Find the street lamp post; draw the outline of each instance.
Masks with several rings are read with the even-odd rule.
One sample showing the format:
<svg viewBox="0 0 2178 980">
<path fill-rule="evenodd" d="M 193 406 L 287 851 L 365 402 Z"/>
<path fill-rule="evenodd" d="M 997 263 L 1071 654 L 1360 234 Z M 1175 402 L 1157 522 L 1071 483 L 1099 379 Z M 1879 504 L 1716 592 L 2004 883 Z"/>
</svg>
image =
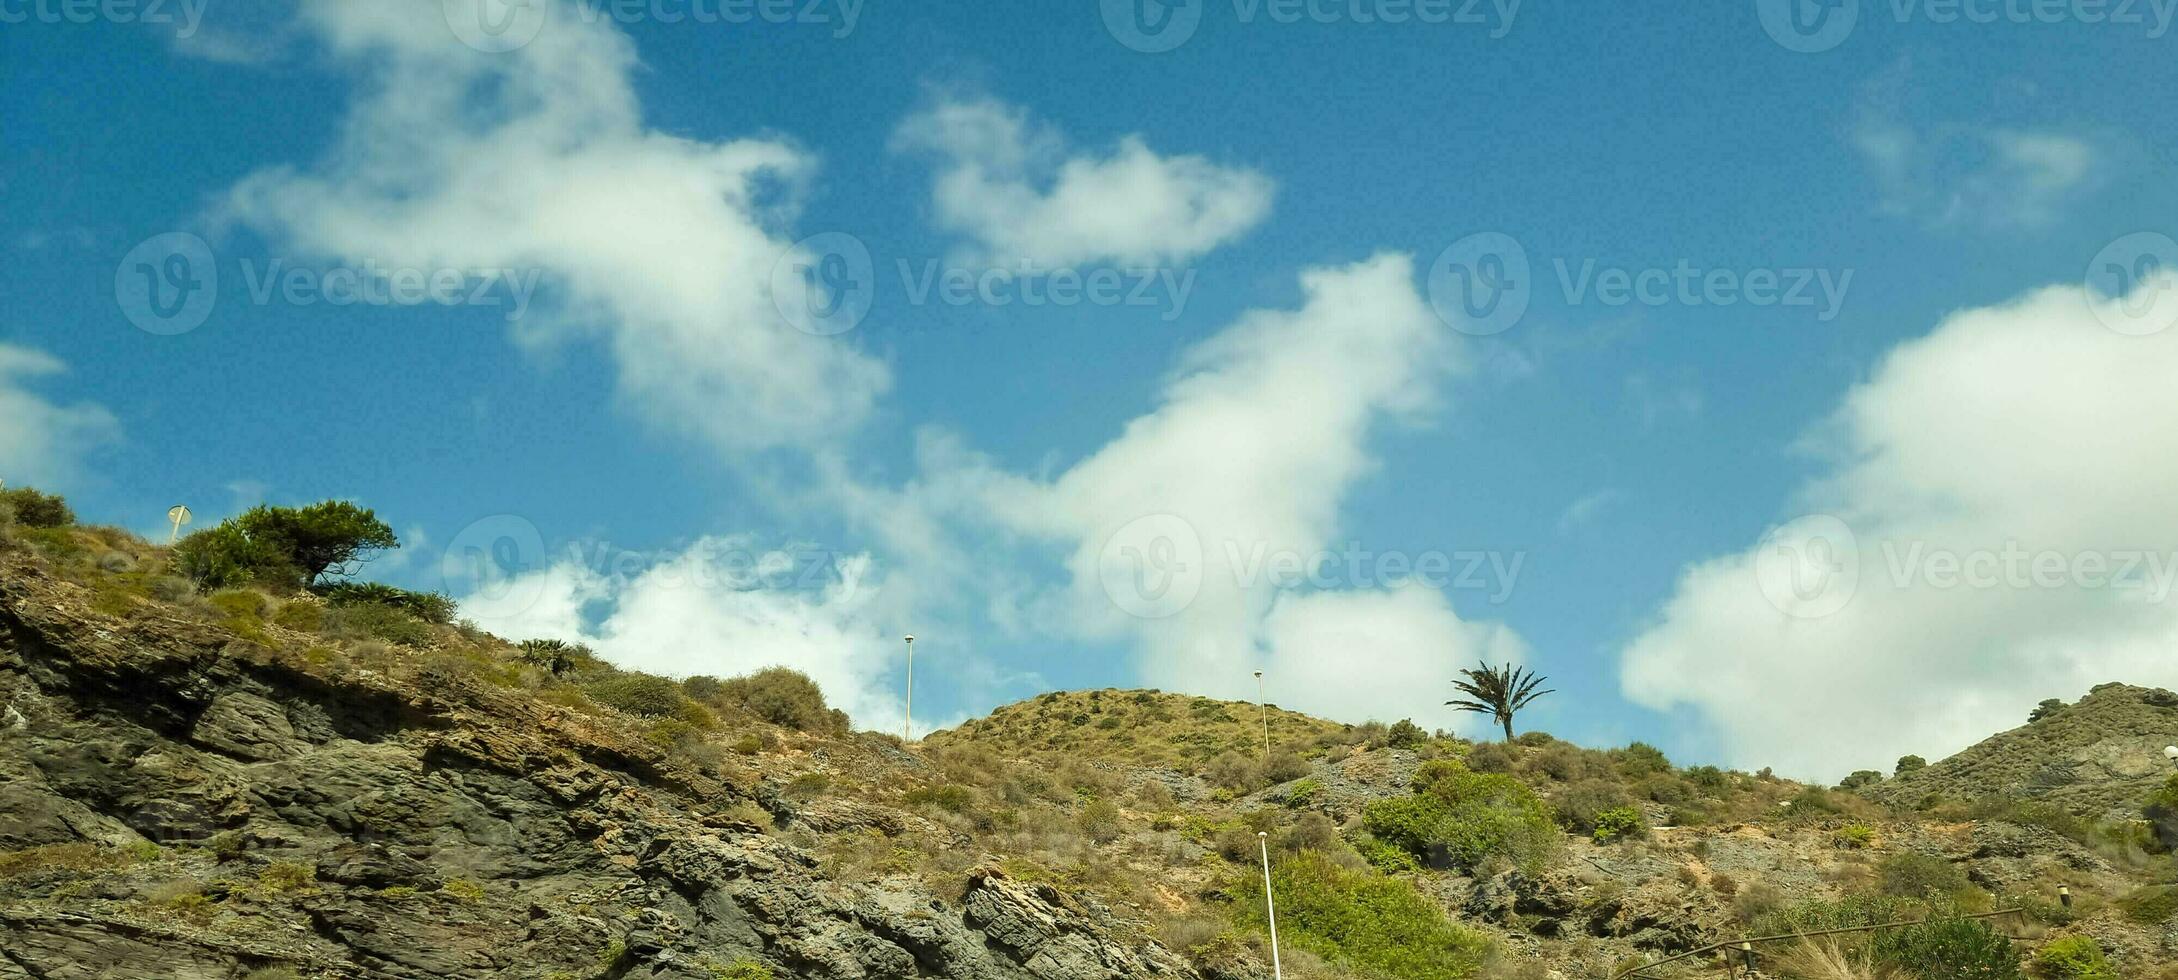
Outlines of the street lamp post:
<svg viewBox="0 0 2178 980">
<path fill-rule="evenodd" d="M 912 741 L 912 704 L 913 682 L 913 644 L 916 638 L 911 634 L 905 636 L 906 650 L 907 654 L 906 671 L 905 717 L 903 727 L 903 743 Z"/>
<path fill-rule="evenodd" d="M 1254 675 L 1259 685 L 1259 716 L 1262 728 L 1262 746 L 1263 757 L 1267 761 L 1270 744 L 1268 729 L 1267 698 L 1263 671 L 1259 669 L 1254 671 Z"/>
<path fill-rule="evenodd" d="M 1267 832 L 1259 832 L 1259 849 L 1261 854 L 1264 879 L 1266 908 L 1268 917 L 1274 965 L 1274 980 L 1282 980 L 1282 967 L 1280 957 L 1274 898 L 1272 892 L 1272 882 L 1267 851 Z"/>
</svg>

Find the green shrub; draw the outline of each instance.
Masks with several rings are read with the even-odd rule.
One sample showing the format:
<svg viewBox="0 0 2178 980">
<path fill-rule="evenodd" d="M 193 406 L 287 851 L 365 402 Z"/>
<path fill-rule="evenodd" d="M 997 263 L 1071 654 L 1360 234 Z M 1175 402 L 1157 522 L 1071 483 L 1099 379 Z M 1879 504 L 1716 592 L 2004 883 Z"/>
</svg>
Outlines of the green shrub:
<svg viewBox="0 0 2178 980">
<path fill-rule="evenodd" d="M 1690 801 L 1697 795 L 1692 783 L 1668 773 L 1652 774 L 1641 780 L 1637 787 L 1638 793 L 1650 801 L 1666 804 L 1678 804 Z"/>
<path fill-rule="evenodd" d="M 1894 775 L 1903 775 L 1911 772 L 1915 772 L 1926 768 L 1928 764 L 1923 757 L 1916 755 L 1907 755 L 1900 758 L 1897 762 L 1894 769 Z"/>
<path fill-rule="evenodd" d="M 2047 980 L 2118 980 L 2118 974 L 2094 939 L 2084 935 L 2074 935 L 2057 939 L 2042 947 L 2033 957 L 2034 974 Z"/>
<path fill-rule="evenodd" d="M 305 584 L 301 573 L 272 542 L 252 538 L 241 528 L 231 521 L 183 537 L 172 551 L 175 569 L 205 590 L 256 586 L 289 593 Z"/>
<path fill-rule="evenodd" d="M 1715 766 L 1704 765 L 1690 768 L 1683 773 L 1688 781 L 1703 791 L 1714 792 L 1728 789 L 1732 782 L 1729 774 Z"/>
<path fill-rule="evenodd" d="M 556 639 L 532 639 L 523 641 L 518 647 L 517 656 L 523 662 L 547 671 L 557 677 L 565 675 L 577 665 L 580 660 L 594 658 L 594 654 L 585 646 Z"/>
<path fill-rule="evenodd" d="M 262 593 L 247 589 L 231 589 L 218 592 L 208 598 L 208 603 L 227 618 L 251 621 L 261 621 L 271 605 L 270 599 Z"/>
<path fill-rule="evenodd" d="M 1867 824 L 1853 823 L 1840 828 L 1833 832 L 1832 837 L 1833 843 L 1840 848 L 1853 849 L 1864 849 L 1873 844 L 1876 838 L 1876 830 Z"/>
<path fill-rule="evenodd" d="M 1403 719 L 1390 726 L 1386 733 L 1385 743 L 1388 747 L 1406 749 L 1416 748 L 1427 740 L 1429 734 L 1410 719 Z"/>
<path fill-rule="evenodd" d="M 1286 807 L 1293 809 L 1305 809 L 1321 804 L 1325 788 L 1321 781 L 1313 778 L 1305 778 L 1293 783 L 1286 791 L 1283 802 Z"/>
<path fill-rule="evenodd" d="M 1363 826 L 1370 834 L 1430 861 L 1471 871 L 1491 856 L 1501 857 L 1523 868 L 1541 867 L 1555 851 L 1559 841 L 1549 808 L 1518 780 L 1496 774 L 1464 773 L 1437 780 L 1425 793 L 1375 802 L 1364 809 Z"/>
<path fill-rule="evenodd" d="M 479 883 L 463 878 L 455 878 L 444 881 L 439 890 L 441 894 L 465 903 L 474 903 L 482 900 L 486 894 L 485 889 Z"/>
<path fill-rule="evenodd" d="M 1631 807 L 1618 807 L 1601 812 L 1596 818 L 1592 836 L 1597 843 L 1605 843 L 1624 838 L 1639 835 L 1645 831 L 1645 823 L 1639 811 Z"/>
<path fill-rule="evenodd" d="M 1338 827 L 1328 816 L 1321 812 L 1307 812 L 1299 815 L 1276 838 L 1275 846 L 1283 853 L 1295 853 L 1305 851 L 1329 852 L 1336 849 L 1340 841 Z"/>
<path fill-rule="evenodd" d="M 139 860 L 140 856 L 119 849 L 103 848 L 91 843 L 42 845 L 18 851 L 0 852 L 0 879 L 24 875 L 61 871 L 84 873 L 122 867 Z"/>
<path fill-rule="evenodd" d="M 1866 786 L 1877 785 L 1883 781 L 1883 777 L 1880 773 L 1873 770 L 1859 770 L 1848 775 L 1845 779 L 1841 781 L 1837 788 L 1843 791 L 1854 791 Z"/>
<path fill-rule="evenodd" d="M 1621 749 L 1611 750 L 1610 756 L 1615 766 L 1627 777 L 1637 778 L 1647 775 L 1670 772 L 1671 766 L 1668 757 L 1659 749 L 1646 743 L 1637 741 Z"/>
<path fill-rule="evenodd" d="M 767 967 L 749 960 L 739 960 L 729 965 L 708 967 L 715 980 L 775 980 L 775 974 Z"/>
<path fill-rule="evenodd" d="M 1081 830 L 1094 841 L 1100 844 L 1109 843 L 1121 836 L 1124 830 L 1121 812 L 1117 805 L 1107 800 L 1095 800 L 1085 807 L 1079 819 Z"/>
<path fill-rule="evenodd" d="M 1885 895 L 1924 900 L 1946 899 L 1972 888 L 1962 870 L 1947 860 L 1936 856 L 1907 852 L 1889 856 L 1881 861 L 1877 869 L 1882 891 Z"/>
<path fill-rule="evenodd" d="M 968 787 L 955 784 L 948 784 L 934 787 L 920 787 L 906 793 L 905 800 L 908 805 L 918 807 L 929 807 L 952 813 L 963 813 L 972 809 L 976 801 L 975 793 Z"/>
<path fill-rule="evenodd" d="M 1818 787 L 1809 786 L 1788 801 L 1787 815 L 1792 819 L 1802 821 L 1825 819 L 1845 812 L 1839 800 L 1830 792 Z"/>
<path fill-rule="evenodd" d="M 1235 752 L 1227 751 L 1213 758 L 1205 768 L 1204 776 L 1212 784 L 1236 792 L 1244 792 L 1256 786 L 1260 776 L 1259 767 L 1250 759 Z"/>
<path fill-rule="evenodd" d="M 1263 780 L 1272 784 L 1289 782 L 1306 776 L 1311 770 L 1307 763 L 1292 751 L 1279 751 L 1271 754 L 1264 764 L 1261 773 Z"/>
<path fill-rule="evenodd" d="M 815 732 L 841 732 L 848 728 L 848 720 L 844 713 L 829 708 L 821 688 L 805 674 L 785 667 L 772 667 L 747 675 L 720 682 L 716 703 L 746 711 L 768 722 L 797 730 Z"/>
<path fill-rule="evenodd" d="M 1520 756 L 1518 750 L 1502 743 L 1491 742 L 1477 745 L 1470 750 L 1465 760 L 1467 768 L 1476 772 L 1491 773 L 1509 773 L 1518 765 Z"/>
<path fill-rule="evenodd" d="M 76 524 L 75 516 L 62 497 L 43 493 L 28 486 L 0 490 L 0 512 L 12 512 L 14 523 L 33 528 L 57 528 Z"/>
<path fill-rule="evenodd" d="M 645 740 L 662 749 L 673 750 L 684 748 L 700 738 L 700 732 L 694 725 L 678 716 L 669 716 L 656 719 L 643 734 Z"/>
<path fill-rule="evenodd" d="M 1364 830 L 1373 838 L 1401 849 L 1415 856 L 1426 856 L 1441 824 L 1447 819 L 1448 806 L 1435 795 L 1414 794 L 1372 802 L 1364 808 L 1363 819 Z"/>
<path fill-rule="evenodd" d="M 315 880 L 315 870 L 307 865 L 289 862 L 275 862 L 262 869 L 259 875 L 259 884 L 266 892 L 279 894 L 303 890 L 312 886 Z"/>
<path fill-rule="evenodd" d="M 1443 779 L 1469 771 L 1467 767 L 1450 760 L 1431 760 L 1420 765 L 1408 782 L 1411 790 L 1418 793 L 1425 792 L 1432 786 Z"/>
<path fill-rule="evenodd" d="M 1561 824 L 1570 832 L 1586 835 L 1594 833 L 1597 828 L 1599 817 L 1605 812 L 1630 808 L 1633 801 L 1619 784 L 1607 780 L 1589 779 L 1571 785 L 1556 794 L 1553 800 L 1553 807 Z"/>
<path fill-rule="evenodd" d="M 641 673 L 623 673 L 596 680 L 582 686 L 584 693 L 599 703 L 629 714 L 654 718 L 679 716 L 688 702 L 675 682 L 665 678 Z"/>
<path fill-rule="evenodd" d="M 1898 929 L 1879 932 L 1870 941 L 1869 948 L 1876 961 L 1891 964 L 1918 975 L 1941 980 L 2021 980 L 2019 958 L 2010 939 L 1982 920 L 1941 918 Z"/>
<path fill-rule="evenodd" d="M 1755 932 L 1766 935 L 1858 928 L 1896 921 L 1906 917 L 1907 904 L 1891 896 L 1857 895 L 1834 901 L 1810 901 L 1781 910 L 1771 910 L 1749 919 Z M 1770 887 L 1758 883 L 1748 889 Z"/>
<path fill-rule="evenodd" d="M 282 604 L 274 615 L 273 622 L 285 628 L 307 633 L 317 633 L 324 629 L 324 608 L 317 604 L 305 601 L 291 601 Z"/>
<path fill-rule="evenodd" d="M 452 624 L 457 610 L 456 602 L 443 594 L 411 591 L 376 583 L 358 583 L 342 582 L 313 588 L 313 592 L 325 599 L 330 606 L 337 607 L 362 604 L 375 604 L 399 609 L 425 622 L 440 625 Z"/>
<path fill-rule="evenodd" d="M 1274 863 L 1271 874 L 1282 942 L 1373 975 L 1415 980 L 1466 980 L 1479 969 L 1490 947 L 1486 938 L 1447 919 L 1439 907 L 1403 880 L 1345 868 L 1326 855 L 1308 851 Z M 1245 874 L 1235 891 L 1234 915 L 1245 924 L 1261 929 L 1265 923 L 1261 876 Z"/>
<path fill-rule="evenodd" d="M 213 588 L 251 584 L 284 590 L 315 584 L 328 575 L 345 576 L 381 552 L 399 547 L 397 536 L 373 512 L 342 501 L 327 501 L 301 508 L 258 506 L 213 528 L 190 535 L 175 548 L 176 566 L 203 587 Z"/>
<path fill-rule="evenodd" d="M 1364 833 L 1353 838 L 1351 845 L 1370 865 L 1385 873 L 1415 872 L 1421 870 L 1421 866 L 1414 855 L 1406 849 L 1382 840 L 1370 834 Z"/>
</svg>

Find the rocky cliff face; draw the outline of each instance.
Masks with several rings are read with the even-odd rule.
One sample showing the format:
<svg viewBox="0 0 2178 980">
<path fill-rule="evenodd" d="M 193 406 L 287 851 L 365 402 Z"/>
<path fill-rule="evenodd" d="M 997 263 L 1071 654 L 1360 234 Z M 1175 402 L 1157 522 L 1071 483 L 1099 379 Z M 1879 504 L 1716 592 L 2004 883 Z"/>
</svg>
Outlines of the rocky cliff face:
<svg viewBox="0 0 2178 980">
<path fill-rule="evenodd" d="M 684 764 L 627 730 L 450 672 L 412 676 L 312 663 L 146 604 L 120 617 L 94 612 L 87 590 L 52 578 L 24 557 L 0 553 L 0 871 L 0 978 L 479 977 L 757 977 L 767 975 L 851 978 L 1195 977 L 1188 965 L 1093 906 L 987 868 L 969 874 L 962 894 L 940 896 L 912 876 L 845 884 L 820 875 L 815 857 L 765 831 L 764 822 L 879 835 L 927 832 L 927 823 L 877 806 L 796 804 L 747 763 Z"/>
</svg>

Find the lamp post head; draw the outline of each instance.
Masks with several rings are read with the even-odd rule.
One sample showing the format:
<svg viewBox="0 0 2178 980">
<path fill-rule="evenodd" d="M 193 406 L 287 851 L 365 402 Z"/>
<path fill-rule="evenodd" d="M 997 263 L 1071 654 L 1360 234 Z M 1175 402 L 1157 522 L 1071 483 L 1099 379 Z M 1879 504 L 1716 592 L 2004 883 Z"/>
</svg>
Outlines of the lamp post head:
<svg viewBox="0 0 2178 980">
<path fill-rule="evenodd" d="M 1263 839 L 1267 839 L 1267 832 L 1259 831 L 1258 836 Z"/>
<path fill-rule="evenodd" d="M 1254 676 L 1260 680 L 1264 675 L 1264 671 L 1258 669 L 1253 672 Z"/>
<path fill-rule="evenodd" d="M 2178 745 L 2167 746 L 2164 750 L 2164 755 L 2175 764 L 2178 764 Z"/>
<path fill-rule="evenodd" d="M 912 644 L 916 638 L 911 634 L 904 637 L 906 643 Z"/>
</svg>

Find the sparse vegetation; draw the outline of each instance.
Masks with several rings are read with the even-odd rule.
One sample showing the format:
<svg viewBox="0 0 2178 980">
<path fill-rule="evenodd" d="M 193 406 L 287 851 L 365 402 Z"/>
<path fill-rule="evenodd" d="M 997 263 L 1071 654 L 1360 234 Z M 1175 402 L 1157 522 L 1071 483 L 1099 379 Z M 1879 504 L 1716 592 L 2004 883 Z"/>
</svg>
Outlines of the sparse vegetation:
<svg viewBox="0 0 2178 980">
<path fill-rule="evenodd" d="M 1259 770 L 1263 727 L 1256 705 L 1150 691 L 1077 691 L 1056 692 L 998 709 L 984 718 L 926 736 L 923 744 L 939 749 L 966 743 L 1001 745 L 1018 754 L 1056 758 L 1092 758 L 1111 763 L 1166 767 L 1205 776 L 1236 791 L 1251 791 L 1270 784 Z M 1367 737 L 1361 726 L 1344 726 L 1272 707 L 1266 711 L 1272 744 L 1304 758 L 1334 746 L 1363 744 Z M 1077 715 L 1091 719 L 1078 727 L 1070 722 Z M 1117 719 L 1116 727 L 1102 727 L 1100 719 Z"/>
<path fill-rule="evenodd" d="M 1877 867 L 1882 892 L 1887 895 L 1922 900 L 1939 900 L 1951 898 L 1971 888 L 1964 872 L 1951 862 L 1937 856 L 1909 852 L 1892 855 L 1882 860 Z"/>
<path fill-rule="evenodd" d="M 816 858 L 822 877 L 926 889 L 941 902 L 957 902 L 975 886 L 983 862 L 1081 908 L 1108 908 L 1128 941 L 1152 932 L 1199 966 L 1246 977 L 1268 962 L 1252 903 L 1260 901 L 1259 841 L 1271 855 L 1290 976 L 1338 980 L 1447 976 L 1517 980 L 1603 969 L 1631 947 L 1614 930 L 1659 908 L 1683 909 L 1705 934 L 1797 929 L 1928 917 L 1926 924 L 1766 952 L 1763 973 L 1795 980 L 2017 979 L 2021 965 L 2042 980 L 2153 979 L 2134 959 L 2178 911 L 2178 888 L 2141 872 L 2160 867 L 2149 824 L 2065 805 L 2061 797 L 1963 796 L 1946 786 L 1959 767 L 1904 756 L 1895 767 L 1915 793 L 1894 803 L 1897 780 L 1859 772 L 1838 791 L 1703 765 L 1679 769 L 1654 745 L 1591 749 L 1536 732 L 1476 745 L 1412 723 L 1342 726 L 1271 708 L 1156 692 L 1064 691 L 1011 706 L 916 745 L 847 728 L 810 678 L 779 667 L 742 678 L 673 680 L 621 670 L 581 646 L 548 639 L 510 646 L 397 589 L 338 581 L 292 592 L 261 583 L 203 591 L 171 575 L 162 550 L 118 531 L 72 526 L 0 534 L 0 548 L 64 569 L 93 607 L 146 620 L 168 609 L 240 639 L 220 655 L 312 674 L 318 684 L 418 685 L 469 714 L 530 697 L 552 739 L 599 738 L 599 759 L 633 759 L 622 776 L 649 798 L 702 797 L 701 822 L 723 847 L 766 833 Z M 356 885 L 263 827 L 265 809 L 249 823 L 164 850 L 64 844 L 0 854 L 0 892 L 73 902 L 105 894 L 133 915 L 175 929 L 231 929 L 253 916 L 360 898 L 374 914 L 484 917 L 521 891 L 472 866 L 398 884 Z M 2032 943 L 2011 950 L 1986 926 L 1956 914 L 2024 905 Z M 2154 817 L 2178 812 L 2178 779 L 2155 793 L 2136 783 L 2119 803 Z M 290 693 L 278 699 L 297 732 L 343 731 L 365 719 L 313 717 Z M 684 960 L 697 976 L 765 977 L 761 962 Z M 1447 915 L 1521 939 L 1493 960 L 1480 936 Z M 2065 732 L 2088 725 L 2093 697 L 2038 731 Z M 2110 865 L 2068 851 L 2054 864 L 2048 830 Z M 2074 904 L 2058 906 L 2055 885 L 2070 884 Z M 2022 785 L 2065 787 L 2061 772 Z"/>
</svg>

